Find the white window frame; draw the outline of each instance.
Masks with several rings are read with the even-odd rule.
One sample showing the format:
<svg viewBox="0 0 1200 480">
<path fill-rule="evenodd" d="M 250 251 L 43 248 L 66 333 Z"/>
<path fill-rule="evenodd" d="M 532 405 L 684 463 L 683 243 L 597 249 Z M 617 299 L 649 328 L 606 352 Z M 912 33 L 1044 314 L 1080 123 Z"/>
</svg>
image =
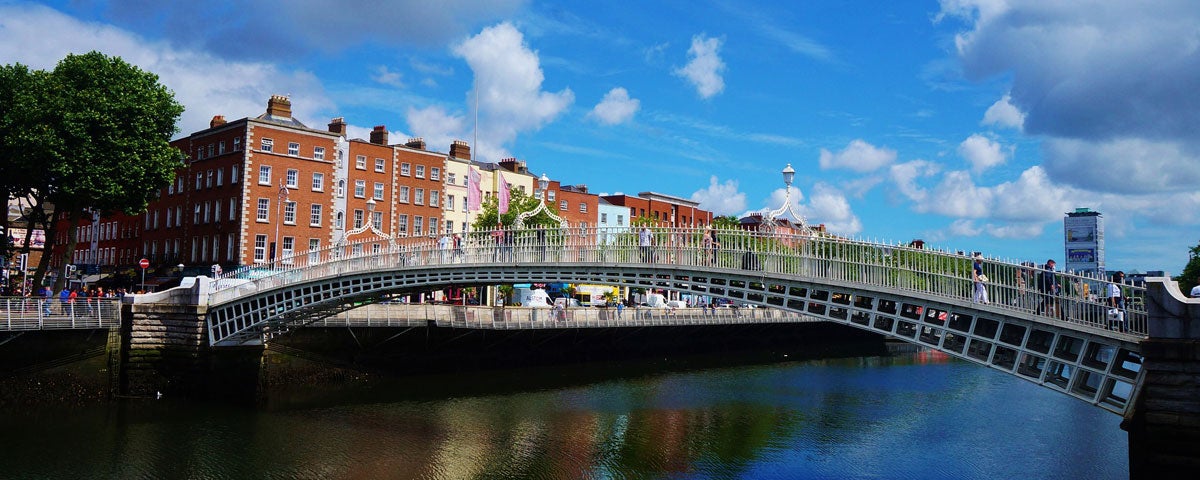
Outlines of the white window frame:
<svg viewBox="0 0 1200 480">
<path fill-rule="evenodd" d="M 271 186 L 271 173 L 272 167 L 269 165 L 260 165 L 259 169 L 258 184 L 262 185 Z"/>
<path fill-rule="evenodd" d="M 262 263 L 266 261 L 267 235 L 263 234 L 255 235 L 253 259 L 255 263 Z"/>
<path fill-rule="evenodd" d="M 323 213 L 323 205 L 321 204 L 315 203 L 310 205 L 310 221 L 309 225 L 313 227 L 320 227 L 321 225 Z"/>
<path fill-rule="evenodd" d="M 285 201 L 283 208 L 283 223 L 287 225 L 296 225 L 296 207 L 297 203 L 294 201 Z"/>
<path fill-rule="evenodd" d="M 269 214 L 270 210 L 270 199 L 265 197 L 257 199 L 256 218 L 256 222 L 263 223 L 268 223 L 270 220 Z"/>
</svg>

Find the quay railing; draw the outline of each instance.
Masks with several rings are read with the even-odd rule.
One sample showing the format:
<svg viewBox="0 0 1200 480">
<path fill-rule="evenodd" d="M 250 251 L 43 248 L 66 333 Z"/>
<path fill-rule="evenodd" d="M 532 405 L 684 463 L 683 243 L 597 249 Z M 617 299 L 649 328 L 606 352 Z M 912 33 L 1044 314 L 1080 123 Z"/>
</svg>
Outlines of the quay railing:
<svg viewBox="0 0 1200 480">
<path fill-rule="evenodd" d="M 118 328 L 120 324 L 120 300 L 116 298 L 80 298 L 64 301 L 57 298 L 33 297 L 0 297 L 0 330 L 13 331 L 72 329 L 101 329 Z"/>
<path fill-rule="evenodd" d="M 976 302 L 975 308 L 1038 318 L 1048 323 L 1061 322 L 1120 331 L 1133 336 L 1146 336 L 1145 286 L 1131 283 L 1115 283 L 1107 278 L 1048 270 L 1031 262 L 984 256 L 981 269 L 988 280 L 981 285 L 987 299 L 976 299 L 972 255 L 963 251 L 916 247 L 906 244 L 852 239 L 808 231 L 797 232 L 658 226 L 639 227 L 555 227 L 477 231 L 453 236 L 375 237 L 286 256 L 275 262 L 264 261 L 223 274 L 215 283 L 209 304 L 217 304 L 255 290 L 271 289 L 290 283 L 331 277 L 340 274 L 412 267 L 573 264 L 694 267 L 695 272 L 734 272 L 781 275 L 803 280 L 880 288 L 922 299 L 956 299 Z M 1125 305 L 1113 309 L 1107 294 L 1115 288 Z"/>
</svg>

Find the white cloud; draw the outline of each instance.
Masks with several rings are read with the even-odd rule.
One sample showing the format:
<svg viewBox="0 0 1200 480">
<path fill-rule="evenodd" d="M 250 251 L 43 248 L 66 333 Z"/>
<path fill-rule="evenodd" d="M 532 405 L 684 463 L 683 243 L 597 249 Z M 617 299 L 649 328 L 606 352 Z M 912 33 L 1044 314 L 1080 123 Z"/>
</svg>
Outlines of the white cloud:
<svg viewBox="0 0 1200 480">
<path fill-rule="evenodd" d="M 852 236 L 859 234 L 863 228 L 861 221 L 854 213 L 849 203 L 839 190 L 829 185 L 822 183 L 817 183 L 813 188 L 807 205 L 801 205 L 801 210 L 811 224 L 824 224 L 828 231 L 839 235 Z"/>
<path fill-rule="evenodd" d="M 878 148 L 860 139 L 854 139 L 841 152 L 835 153 L 825 149 L 820 150 L 819 164 L 821 169 L 841 168 L 859 172 L 870 172 L 883 167 L 895 161 L 897 155 L 896 151 L 886 148 Z"/>
<path fill-rule="evenodd" d="M 595 106 L 588 116 L 594 118 L 601 123 L 607 125 L 613 125 L 625 122 L 631 119 L 635 113 L 640 109 L 640 100 L 630 98 L 626 89 L 619 87 L 612 89 L 606 94 L 601 102 Z"/>
<path fill-rule="evenodd" d="M 1047 157 L 1046 170 L 1058 181 L 1086 189 L 1127 193 L 1193 192 L 1200 183 L 1200 161 L 1196 161 L 1196 152 L 1187 150 L 1180 143 L 1156 141 L 1142 138 L 1123 138 L 1100 142 L 1092 142 L 1068 139 L 1048 139 L 1042 145 Z"/>
<path fill-rule="evenodd" d="M 371 77 L 375 82 L 399 88 L 403 88 L 402 73 L 390 71 L 388 67 L 384 65 L 380 65 L 376 67 L 375 72 Z"/>
<path fill-rule="evenodd" d="M 1190 1 L 1118 2 L 1099 0 L 1048 2 L 1040 0 L 943 0 L 937 19 L 962 19 L 968 28 L 956 36 L 957 53 L 968 79 L 1012 78 L 1007 104 L 1023 114 L 1022 131 L 1045 139 L 1044 162 L 1053 180 L 1100 191 L 1116 188 L 1123 192 L 1145 194 L 1195 188 L 1200 170 L 1200 138 L 1196 138 L 1194 125 L 1200 125 L 1200 105 L 1195 94 L 1200 87 L 1200 10 Z M 992 106 L 984 121 L 1017 123 L 1005 106 Z M 1093 154 L 1104 160 L 1120 158 L 1119 163 L 1086 161 Z"/>
<path fill-rule="evenodd" d="M 405 117 L 409 126 L 416 136 L 421 136 L 428 146 L 444 146 L 448 148 L 454 140 L 463 140 L 466 129 L 466 117 L 459 115 L 452 115 L 439 106 L 431 106 L 423 109 L 410 108 L 406 113 Z"/>
<path fill-rule="evenodd" d="M 724 85 L 722 74 L 726 68 L 718 53 L 722 41 L 718 38 L 705 38 L 702 34 L 693 37 L 688 53 L 690 60 L 684 67 L 676 70 L 675 74 L 684 78 L 693 84 L 701 98 L 708 99 L 723 91 Z"/>
<path fill-rule="evenodd" d="M 478 34 L 455 45 L 451 51 L 465 60 L 474 72 L 478 94 L 479 122 L 479 145 L 473 146 L 473 156 L 495 160 L 508 155 L 501 146 L 512 141 L 522 132 L 535 131 L 561 114 L 575 100 L 571 89 L 564 89 L 556 93 L 541 91 L 544 78 L 537 53 L 525 44 L 523 35 L 510 23 L 502 23 L 485 29 Z M 429 107 L 409 110 L 410 114 L 446 117 L 434 122 L 427 122 L 428 118 L 408 118 L 415 133 L 424 137 L 438 138 L 461 137 L 464 131 L 430 130 L 442 126 L 461 126 L 467 123 L 463 118 L 452 118 L 440 108 Z"/>
<path fill-rule="evenodd" d="M 958 148 L 958 153 L 970 163 L 974 172 L 978 174 L 994 166 L 1002 164 L 1006 161 L 1006 155 L 1002 152 L 1000 144 L 980 134 L 973 134 L 961 143 Z"/>
<path fill-rule="evenodd" d="M 274 94 L 290 94 L 293 99 L 293 116 L 309 124 L 324 125 L 324 119 L 317 120 L 316 113 L 330 111 L 335 107 L 312 72 L 284 70 L 269 63 L 229 61 L 204 52 L 176 48 L 161 42 L 153 42 L 117 27 L 81 21 L 41 5 L 18 4 L 0 6 L 0 61 L 7 63 L 20 62 L 33 68 L 50 70 L 69 53 L 81 54 L 96 50 L 121 58 L 129 63 L 159 76 L 159 81 L 173 91 L 177 101 L 186 107 L 178 125 L 183 135 L 207 128 L 213 115 L 224 115 L 230 120 L 265 112 L 267 99 Z M 70 32 L 70 35 L 47 35 L 46 32 Z"/>
<path fill-rule="evenodd" d="M 719 184 L 716 175 L 710 177 L 710 183 L 708 187 L 694 192 L 691 196 L 691 200 L 700 203 L 700 208 L 711 211 L 716 215 L 733 215 L 746 209 L 746 198 L 744 193 L 738 191 L 738 182 L 731 179 Z"/>
<path fill-rule="evenodd" d="M 1018 130 L 1022 130 L 1024 123 L 1024 114 L 1012 104 L 1010 95 L 1006 94 L 986 110 L 981 125 L 993 125 L 1001 127 L 1014 128 Z"/>
<path fill-rule="evenodd" d="M 940 172 L 940 166 L 935 163 L 923 160 L 915 160 L 909 162 L 893 165 L 890 169 L 890 176 L 900 193 L 909 200 L 919 204 L 924 203 L 928 194 L 927 190 L 919 185 L 917 179 L 930 177 Z"/>
</svg>

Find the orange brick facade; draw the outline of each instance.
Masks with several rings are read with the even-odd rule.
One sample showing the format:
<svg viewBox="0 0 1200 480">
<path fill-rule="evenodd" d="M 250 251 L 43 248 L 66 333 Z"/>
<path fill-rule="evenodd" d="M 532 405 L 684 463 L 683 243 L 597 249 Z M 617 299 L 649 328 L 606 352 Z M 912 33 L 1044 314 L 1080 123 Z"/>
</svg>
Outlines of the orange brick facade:
<svg viewBox="0 0 1200 480">
<path fill-rule="evenodd" d="M 372 249 L 386 249 L 389 235 L 395 243 L 415 238 L 429 239 L 443 233 L 446 214 L 447 153 L 426 150 L 423 140 L 413 138 L 402 144 L 389 144 L 385 126 L 375 126 L 368 140 L 347 138 L 345 120 L 336 118 L 324 129 L 313 129 L 291 117 L 290 98 L 272 96 L 263 115 L 226 122 L 222 116 L 214 116 L 209 128 L 171 142 L 186 157 L 173 182 L 161 191 L 141 216 L 115 215 L 81 222 L 71 262 L 130 268 L 146 257 L 156 271 L 182 264 L 194 271 L 216 264 L 227 270 L 241 266 L 264 264 L 315 249 L 355 242 Z M 665 220 L 676 214 L 679 224 L 710 224 L 713 214 L 696 208 L 696 203 L 674 197 L 642 193 L 638 198 L 621 195 L 604 197 L 608 202 L 630 208 L 630 218 L 647 217 Z M 599 215 L 599 196 L 588 193 L 585 185 L 565 186 L 553 180 L 548 189 L 548 201 L 571 226 L 597 226 Z M 66 223 L 61 222 L 53 246 L 57 258 L 67 244 Z"/>
</svg>

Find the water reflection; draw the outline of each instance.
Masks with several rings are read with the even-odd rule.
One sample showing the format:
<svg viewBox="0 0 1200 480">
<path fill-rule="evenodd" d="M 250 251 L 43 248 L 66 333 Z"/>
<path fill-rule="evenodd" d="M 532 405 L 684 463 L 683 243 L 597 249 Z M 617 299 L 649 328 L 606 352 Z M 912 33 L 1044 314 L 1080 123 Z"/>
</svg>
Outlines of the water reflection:
<svg viewBox="0 0 1200 480">
<path fill-rule="evenodd" d="M 992 370 L 922 352 L 898 356 L 826 360 L 634 376 L 585 385 L 513 392 L 437 395 L 408 389 L 430 384 L 400 382 L 341 403 L 334 394 L 323 405 L 277 403 L 271 409 L 255 410 L 163 400 L 107 409 L 38 412 L 0 418 L 0 476 L 7 478 L 417 478 L 429 479 L 563 478 L 1125 478 L 1125 442 L 1116 415 Z M 536 383 L 537 372 L 488 373 L 494 381 Z"/>
</svg>

